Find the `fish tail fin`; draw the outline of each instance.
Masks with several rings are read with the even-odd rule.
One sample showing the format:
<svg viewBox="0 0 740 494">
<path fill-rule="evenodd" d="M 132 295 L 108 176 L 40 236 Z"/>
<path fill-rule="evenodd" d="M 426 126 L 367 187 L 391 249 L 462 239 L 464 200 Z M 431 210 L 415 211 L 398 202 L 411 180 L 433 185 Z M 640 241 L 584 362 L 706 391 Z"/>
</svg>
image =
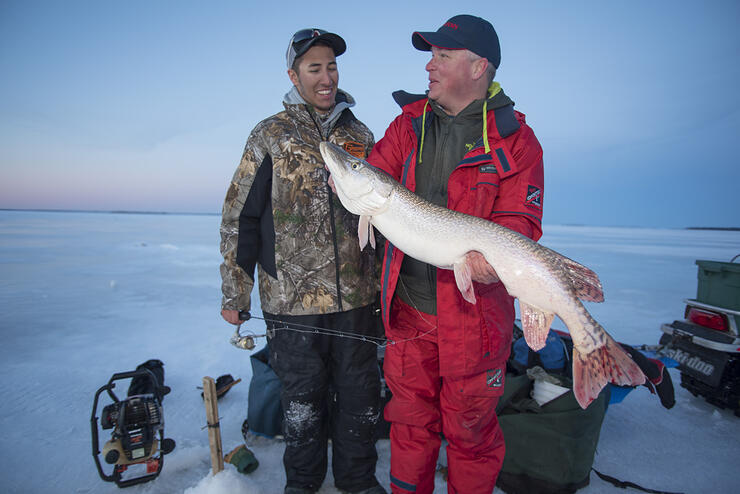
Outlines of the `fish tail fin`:
<svg viewBox="0 0 740 494">
<path fill-rule="evenodd" d="M 606 344 L 589 353 L 583 354 L 573 347 L 573 388 L 576 399 L 581 407 L 585 409 L 592 401 L 596 399 L 605 385 L 610 382 L 618 385 L 635 386 L 643 384 L 645 380 L 645 376 L 639 367 L 621 346 L 608 335 L 606 335 Z"/>
</svg>

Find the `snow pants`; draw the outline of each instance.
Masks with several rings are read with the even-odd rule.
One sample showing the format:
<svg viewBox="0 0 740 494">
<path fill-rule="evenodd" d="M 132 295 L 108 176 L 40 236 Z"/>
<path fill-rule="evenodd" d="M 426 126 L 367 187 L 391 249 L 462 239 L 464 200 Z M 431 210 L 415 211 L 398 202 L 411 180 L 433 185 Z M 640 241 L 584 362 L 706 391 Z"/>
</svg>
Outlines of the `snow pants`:
<svg viewBox="0 0 740 494">
<path fill-rule="evenodd" d="M 391 486 L 393 494 L 431 494 L 434 489 L 434 478 L 442 433 L 448 444 L 446 449 L 448 464 L 448 493 L 467 494 L 492 493 L 503 462 L 505 451 L 504 438 L 494 411 L 503 388 L 503 376 L 489 372 L 471 376 L 457 377 L 440 376 L 436 324 L 436 316 L 419 312 L 396 298 L 391 311 L 389 337 L 398 343 L 386 346 L 384 365 L 384 377 L 392 393 L 392 398 L 385 408 L 384 417 L 391 425 Z"/>
<path fill-rule="evenodd" d="M 268 329 L 275 329 L 269 338 L 270 362 L 281 383 L 281 401 L 283 409 L 283 425 L 286 448 L 283 459 L 287 486 L 315 491 L 320 488 L 326 475 L 328 463 L 327 444 L 330 437 L 332 441 L 332 468 L 336 488 L 354 493 L 378 485 L 375 475 L 377 456 L 374 440 L 374 434 L 379 414 L 380 383 L 376 345 L 362 340 L 310 333 L 310 327 L 324 328 L 371 336 L 379 336 L 372 305 L 348 311 L 321 315 L 299 316 L 278 316 L 265 313 Z M 301 331 L 283 329 L 287 326 Z"/>
</svg>

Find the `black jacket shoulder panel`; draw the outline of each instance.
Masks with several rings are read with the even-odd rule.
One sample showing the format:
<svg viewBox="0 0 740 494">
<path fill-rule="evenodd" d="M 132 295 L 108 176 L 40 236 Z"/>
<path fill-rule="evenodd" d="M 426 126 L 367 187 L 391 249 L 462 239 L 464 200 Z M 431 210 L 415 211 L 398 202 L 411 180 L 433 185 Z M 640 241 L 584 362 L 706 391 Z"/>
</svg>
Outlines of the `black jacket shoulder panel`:
<svg viewBox="0 0 740 494">
<path fill-rule="evenodd" d="M 392 93 L 392 96 L 395 102 L 402 108 L 409 104 L 426 98 L 428 96 L 425 94 L 414 94 L 401 90 Z"/>
<path fill-rule="evenodd" d="M 494 113 L 496 125 L 499 135 L 503 138 L 507 137 L 520 129 L 520 124 L 515 115 L 513 105 L 511 104 L 495 109 Z"/>
</svg>

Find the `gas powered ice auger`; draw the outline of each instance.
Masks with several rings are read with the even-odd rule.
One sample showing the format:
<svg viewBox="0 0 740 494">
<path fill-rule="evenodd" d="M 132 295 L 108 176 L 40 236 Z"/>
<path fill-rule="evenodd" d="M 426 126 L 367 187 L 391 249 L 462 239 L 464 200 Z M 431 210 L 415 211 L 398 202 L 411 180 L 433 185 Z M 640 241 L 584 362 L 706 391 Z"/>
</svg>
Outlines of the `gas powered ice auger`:
<svg viewBox="0 0 740 494">
<path fill-rule="evenodd" d="M 113 374 L 108 383 L 96 391 L 91 415 L 92 451 L 99 474 L 104 481 L 114 482 L 121 488 L 149 481 L 157 477 L 161 471 L 163 464 L 163 455 L 170 453 L 175 447 L 175 440 L 164 438 L 164 421 L 162 405 L 163 396 L 171 390 L 163 384 L 164 372 L 162 361 L 157 360 L 149 360 L 132 371 Z M 102 452 L 105 462 L 114 466 L 111 475 L 104 472 L 99 458 L 100 452 L 99 448 L 97 414 L 99 397 L 104 390 L 114 402 L 103 407 L 100 425 L 104 431 L 112 429 L 111 439 L 104 444 Z M 131 378 L 127 397 L 122 401 L 114 394 L 115 381 Z"/>
</svg>

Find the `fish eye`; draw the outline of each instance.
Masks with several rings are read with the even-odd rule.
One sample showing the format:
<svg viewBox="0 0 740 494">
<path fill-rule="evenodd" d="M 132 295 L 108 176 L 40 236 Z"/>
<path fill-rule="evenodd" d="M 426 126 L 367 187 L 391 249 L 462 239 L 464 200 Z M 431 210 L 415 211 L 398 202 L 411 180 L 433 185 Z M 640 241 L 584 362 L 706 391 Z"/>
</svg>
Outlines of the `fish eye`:
<svg viewBox="0 0 740 494">
<path fill-rule="evenodd" d="M 356 170 L 357 169 L 359 168 L 359 164 L 357 163 L 352 163 L 352 169 Z"/>
</svg>

